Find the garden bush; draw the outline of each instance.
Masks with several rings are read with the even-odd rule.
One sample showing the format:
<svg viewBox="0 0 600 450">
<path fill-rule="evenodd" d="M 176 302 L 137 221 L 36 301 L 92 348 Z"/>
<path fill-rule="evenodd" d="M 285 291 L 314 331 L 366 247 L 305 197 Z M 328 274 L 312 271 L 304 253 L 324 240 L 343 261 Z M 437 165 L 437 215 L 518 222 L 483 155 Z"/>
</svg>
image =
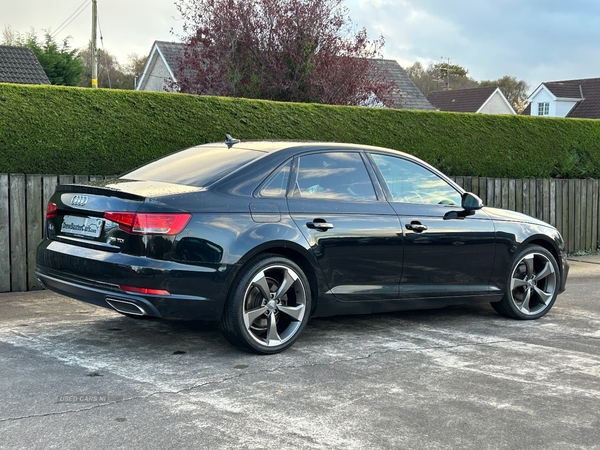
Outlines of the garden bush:
<svg viewBox="0 0 600 450">
<path fill-rule="evenodd" d="M 600 178 L 600 120 L 589 120 L 451 113 L 289 103 L 245 99 L 100 89 L 0 84 L 0 173 L 77 174 L 111 175 L 120 173 L 177 150 L 194 145 L 223 140 L 226 132 L 242 140 L 267 139 L 317 140 L 358 143 L 394 148 L 420 157 L 450 175 L 522 178 Z"/>
</svg>

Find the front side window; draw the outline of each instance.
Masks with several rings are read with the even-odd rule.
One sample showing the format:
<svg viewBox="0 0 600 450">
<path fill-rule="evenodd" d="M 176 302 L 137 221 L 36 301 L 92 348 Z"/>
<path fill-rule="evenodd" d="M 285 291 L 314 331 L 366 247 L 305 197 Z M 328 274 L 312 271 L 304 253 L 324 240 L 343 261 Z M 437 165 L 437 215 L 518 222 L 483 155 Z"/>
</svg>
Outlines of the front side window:
<svg viewBox="0 0 600 450">
<path fill-rule="evenodd" d="M 349 201 L 373 201 L 377 199 L 372 183 L 362 158 L 359 153 L 345 152 L 329 152 L 305 155 L 299 158 L 298 165 L 297 177 L 293 192 L 294 197 L 317 199 L 331 199 Z"/>
<path fill-rule="evenodd" d="M 405 203 L 453 205 L 457 206 L 461 204 L 461 195 L 457 190 L 436 174 L 418 164 L 403 158 L 378 154 L 372 154 L 372 158 L 380 171 L 391 194 L 393 202 Z"/>
<path fill-rule="evenodd" d="M 547 102 L 541 102 L 543 103 L 538 103 L 538 116 L 545 116 L 549 115 L 549 103 Z"/>
</svg>

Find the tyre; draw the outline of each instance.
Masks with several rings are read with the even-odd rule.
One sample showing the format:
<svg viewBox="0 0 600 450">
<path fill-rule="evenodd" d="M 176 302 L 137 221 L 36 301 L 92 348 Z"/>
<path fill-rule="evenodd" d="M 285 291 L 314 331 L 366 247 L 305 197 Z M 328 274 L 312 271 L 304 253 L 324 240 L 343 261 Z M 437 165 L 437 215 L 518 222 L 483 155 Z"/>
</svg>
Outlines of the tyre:
<svg viewBox="0 0 600 450">
<path fill-rule="evenodd" d="M 220 324 L 224 336 L 232 345 L 247 351 L 260 354 L 274 354 L 289 348 L 298 338 L 308 322 L 311 309 L 311 293 L 309 283 L 301 268 L 291 260 L 280 256 L 267 254 L 259 256 L 248 262 L 241 270 L 230 290 Z"/>
<path fill-rule="evenodd" d="M 553 255 L 543 247 L 532 245 L 527 247 L 517 254 L 511 266 L 505 289 L 505 295 L 501 301 L 492 303 L 493 308 L 501 315 L 512 318 L 526 320 L 536 319 L 546 314 L 552 307 L 558 294 L 558 288 L 560 280 L 560 273 L 558 265 Z"/>
</svg>

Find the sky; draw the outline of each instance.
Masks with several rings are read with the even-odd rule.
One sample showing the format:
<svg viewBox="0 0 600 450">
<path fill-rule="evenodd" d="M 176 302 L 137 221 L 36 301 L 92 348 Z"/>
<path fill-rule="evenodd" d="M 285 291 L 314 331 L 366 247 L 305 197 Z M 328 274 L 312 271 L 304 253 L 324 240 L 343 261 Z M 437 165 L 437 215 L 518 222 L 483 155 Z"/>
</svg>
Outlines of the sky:
<svg viewBox="0 0 600 450">
<path fill-rule="evenodd" d="M 526 81 L 532 92 L 541 82 L 559 80 L 600 77 L 600 0 L 345 0 L 349 15 L 356 26 L 366 29 L 371 40 L 383 35 L 385 43 L 382 53 L 385 58 L 397 60 L 404 68 L 418 61 L 425 65 L 450 58 L 450 62 L 469 69 L 469 76 L 479 81 L 510 75 Z M 98 0 L 98 16 L 103 39 L 97 45 L 115 56 L 120 63 L 125 64 L 130 54 L 148 55 L 154 40 L 180 40 L 182 24 L 173 0 Z M 33 29 L 41 36 L 48 29 L 59 42 L 69 36 L 72 47 L 85 47 L 91 36 L 91 0 L 0 0 L 0 32 L 7 27 L 23 34 Z"/>
</svg>

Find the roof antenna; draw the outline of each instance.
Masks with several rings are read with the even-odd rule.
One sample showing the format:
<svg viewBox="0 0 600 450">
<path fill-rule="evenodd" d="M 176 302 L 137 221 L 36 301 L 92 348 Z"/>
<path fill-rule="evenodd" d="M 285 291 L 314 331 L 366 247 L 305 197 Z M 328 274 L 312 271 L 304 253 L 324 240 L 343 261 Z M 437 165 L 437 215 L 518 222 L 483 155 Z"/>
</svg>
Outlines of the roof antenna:
<svg viewBox="0 0 600 450">
<path fill-rule="evenodd" d="M 225 143 L 228 147 L 229 149 L 235 144 L 239 143 L 240 141 L 241 140 L 232 138 L 232 136 L 228 134 L 226 134 L 226 138 Z"/>
</svg>

